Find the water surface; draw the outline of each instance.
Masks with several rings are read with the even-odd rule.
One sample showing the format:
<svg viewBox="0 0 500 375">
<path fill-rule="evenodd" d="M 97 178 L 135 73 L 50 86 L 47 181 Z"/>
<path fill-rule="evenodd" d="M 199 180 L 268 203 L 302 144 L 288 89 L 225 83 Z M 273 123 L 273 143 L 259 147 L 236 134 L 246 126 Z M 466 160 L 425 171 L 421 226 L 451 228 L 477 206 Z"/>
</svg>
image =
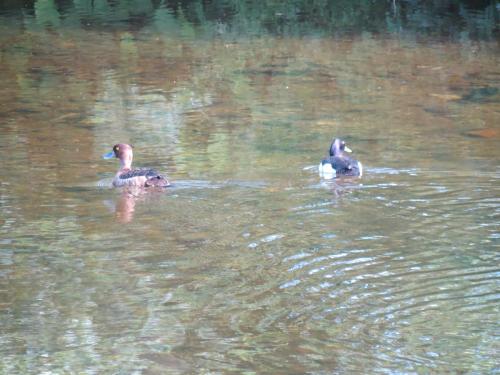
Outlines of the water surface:
<svg viewBox="0 0 500 375">
<path fill-rule="evenodd" d="M 38 1 L 32 7 L 4 6 L 0 15 L 0 151 L 3 173 L 0 182 L 0 371 L 9 374 L 119 373 L 150 374 L 177 373 L 498 373 L 500 165 L 499 52 L 495 32 L 485 26 L 498 15 L 494 5 L 485 10 L 463 9 L 468 27 L 447 20 L 458 13 L 444 13 L 431 19 L 438 36 L 421 25 L 429 9 L 395 8 L 361 10 L 378 15 L 371 23 L 315 25 L 307 13 L 267 9 L 251 17 L 230 6 L 222 13 L 213 9 L 154 4 L 141 10 L 80 2 Z M 133 143 L 136 165 L 154 167 L 169 175 L 175 186 L 166 192 L 130 193 L 108 188 L 118 163 L 99 158 L 117 142 Z M 366 168 L 362 179 L 323 181 L 315 170 L 334 136 L 343 137 Z"/>
</svg>

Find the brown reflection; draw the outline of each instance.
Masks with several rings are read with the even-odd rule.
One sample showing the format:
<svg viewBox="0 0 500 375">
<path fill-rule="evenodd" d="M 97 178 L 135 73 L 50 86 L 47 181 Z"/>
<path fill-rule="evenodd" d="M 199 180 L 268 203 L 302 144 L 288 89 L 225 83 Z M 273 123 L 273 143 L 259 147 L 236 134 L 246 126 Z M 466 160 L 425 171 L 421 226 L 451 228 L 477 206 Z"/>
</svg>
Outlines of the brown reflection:
<svg viewBox="0 0 500 375">
<path fill-rule="evenodd" d="M 118 221 L 122 223 L 128 223 L 132 221 L 134 215 L 136 200 L 140 198 L 140 195 L 139 195 L 127 190 L 122 192 L 116 203 L 115 210 L 115 215 Z"/>
<path fill-rule="evenodd" d="M 118 198 L 114 207 L 115 216 L 118 222 L 123 223 L 130 223 L 134 218 L 134 214 L 137 204 L 144 203 L 150 197 L 159 193 L 163 193 L 167 190 L 163 188 L 150 188 L 146 189 L 142 188 L 128 188 L 123 190 Z"/>
<path fill-rule="evenodd" d="M 500 134 L 500 130 L 499 129 L 491 128 L 482 128 L 484 129 L 471 130 L 473 131 L 466 132 L 466 135 L 470 137 L 487 138 L 499 138 Z"/>
</svg>

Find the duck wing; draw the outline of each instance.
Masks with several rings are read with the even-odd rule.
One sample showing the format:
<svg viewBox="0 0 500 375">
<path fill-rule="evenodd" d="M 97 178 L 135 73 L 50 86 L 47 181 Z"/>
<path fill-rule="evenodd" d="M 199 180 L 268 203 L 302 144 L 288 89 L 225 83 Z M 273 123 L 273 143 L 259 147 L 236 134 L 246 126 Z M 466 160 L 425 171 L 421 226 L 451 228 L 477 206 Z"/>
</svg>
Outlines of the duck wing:
<svg viewBox="0 0 500 375">
<path fill-rule="evenodd" d="M 330 161 L 334 169 L 338 172 L 338 171 L 347 170 L 349 167 L 349 163 L 346 159 L 339 157 L 332 157 L 331 156 Z"/>
<path fill-rule="evenodd" d="M 148 179 L 158 177 L 162 177 L 156 170 L 152 169 L 148 169 L 144 168 L 146 169 L 132 169 L 124 172 L 119 175 L 120 180 L 121 179 L 129 179 L 131 178 L 144 176 Z"/>
<path fill-rule="evenodd" d="M 337 175 L 350 175 L 354 173 L 353 169 L 355 161 L 351 160 L 350 158 L 342 157 L 333 157 L 331 159 L 330 158 L 333 169 L 336 171 Z"/>
</svg>

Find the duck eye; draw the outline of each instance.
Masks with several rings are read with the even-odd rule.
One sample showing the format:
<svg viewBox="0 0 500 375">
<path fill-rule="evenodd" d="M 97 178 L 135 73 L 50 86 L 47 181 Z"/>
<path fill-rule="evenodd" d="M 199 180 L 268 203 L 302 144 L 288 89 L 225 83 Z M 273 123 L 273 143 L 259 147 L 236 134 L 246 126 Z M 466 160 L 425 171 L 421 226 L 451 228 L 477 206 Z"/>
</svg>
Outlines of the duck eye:
<svg viewBox="0 0 500 375">
<path fill-rule="evenodd" d="M 117 151 L 119 151 L 119 146 L 115 146 L 114 150 Z"/>
</svg>

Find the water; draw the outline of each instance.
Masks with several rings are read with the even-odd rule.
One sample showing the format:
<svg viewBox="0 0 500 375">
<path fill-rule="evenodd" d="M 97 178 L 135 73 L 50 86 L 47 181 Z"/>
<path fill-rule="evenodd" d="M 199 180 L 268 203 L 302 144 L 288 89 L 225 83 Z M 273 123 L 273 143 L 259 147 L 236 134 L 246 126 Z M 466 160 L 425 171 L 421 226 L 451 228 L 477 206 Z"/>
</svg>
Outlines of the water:
<svg viewBox="0 0 500 375">
<path fill-rule="evenodd" d="M 498 43 L 487 22 L 498 10 L 461 9 L 469 28 L 444 27 L 457 13 L 437 13 L 396 2 L 396 8 L 362 10 L 375 15 L 369 24 L 316 24 L 304 13 L 266 8 L 250 17 L 229 3 L 209 3 L 201 11 L 193 1 L 176 10 L 160 4 L 139 10 L 122 4 L 113 10 L 100 3 L 38 1 L 30 8 L 3 5 L 0 21 L 0 152 L 3 169 L 0 186 L 0 372 L 8 374 L 119 373 L 129 374 L 198 373 L 498 373 L 500 164 L 499 63 Z M 134 165 L 154 167 L 168 175 L 175 185 L 166 192 L 130 193 L 108 188 L 118 163 L 99 158 L 119 141 L 134 144 Z M 343 137 L 366 168 L 362 179 L 321 181 L 316 168 L 334 135 Z M 217 4 L 224 9 L 227 19 L 213 17 Z M 426 24 L 441 26 L 436 36 Z M 380 24 L 379 13 L 390 18 Z"/>
</svg>

